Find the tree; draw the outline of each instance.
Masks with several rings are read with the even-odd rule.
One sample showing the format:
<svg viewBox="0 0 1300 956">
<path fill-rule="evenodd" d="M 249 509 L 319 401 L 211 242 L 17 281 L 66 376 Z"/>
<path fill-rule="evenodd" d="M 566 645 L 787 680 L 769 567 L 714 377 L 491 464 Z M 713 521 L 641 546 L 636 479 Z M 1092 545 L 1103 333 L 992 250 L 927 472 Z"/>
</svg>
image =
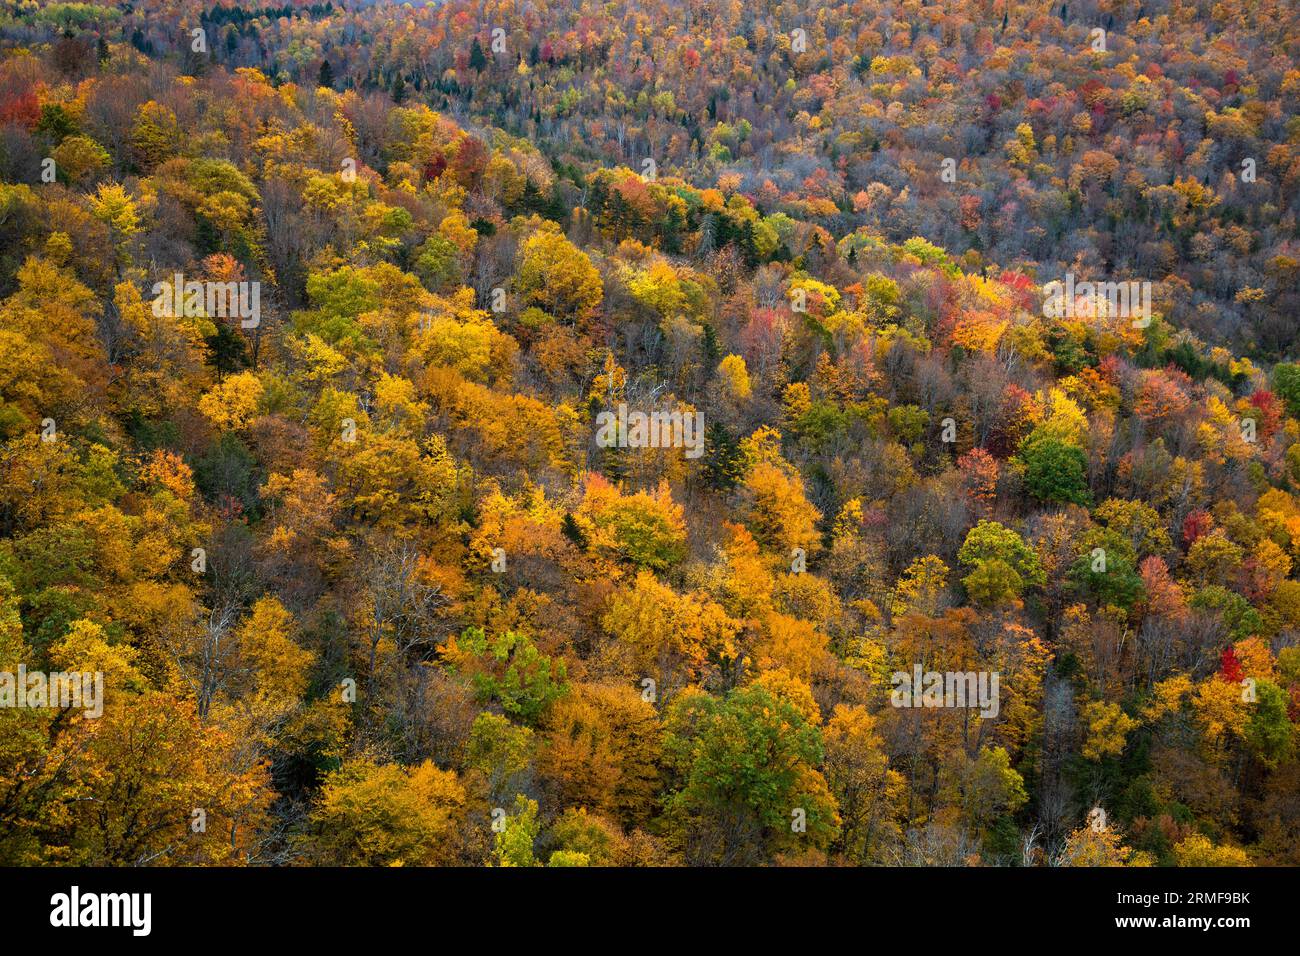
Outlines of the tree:
<svg viewBox="0 0 1300 956">
<path fill-rule="evenodd" d="M 1085 759 L 1098 760 L 1110 756 L 1119 756 L 1123 752 L 1128 733 L 1138 726 L 1138 722 L 1124 714 L 1118 705 L 1102 701 L 1089 701 L 1082 709 L 1082 716 L 1086 726 L 1087 737 L 1082 750 Z"/>
<path fill-rule="evenodd" d="M 1085 867 L 1150 866 L 1151 860 L 1147 854 L 1134 852 L 1130 847 L 1124 845 L 1120 834 L 1108 826 L 1096 827 L 1089 824 L 1070 833 L 1062 850 L 1053 862 L 1058 866 Z"/>
<path fill-rule="evenodd" d="M 495 839 L 495 851 L 498 867 L 530 867 L 540 865 L 535 856 L 535 843 L 541 830 L 541 825 L 537 818 L 538 802 L 519 794 L 515 801 L 515 813 L 505 818 L 503 827 L 497 833 Z M 570 857 L 569 862 L 575 862 Z"/>
<path fill-rule="evenodd" d="M 916 559 L 910 564 L 896 584 L 890 611 L 892 616 L 899 617 L 913 610 L 931 616 L 938 614 L 945 591 L 950 570 L 941 559 L 932 554 Z"/>
<path fill-rule="evenodd" d="M 253 372 L 243 372 L 226 378 L 199 399 L 198 408 L 217 428 L 238 431 L 247 427 L 256 410 L 264 388 L 258 378 Z"/>
<path fill-rule="evenodd" d="M 483 49 L 477 36 L 475 36 L 472 41 L 471 49 L 469 57 L 469 66 L 477 72 L 481 73 L 487 65 L 487 59 Z"/>
<path fill-rule="evenodd" d="M 1273 370 L 1273 390 L 1286 404 L 1288 413 L 1295 418 L 1300 418 L 1300 364 L 1283 362 L 1277 364 Z"/>
<path fill-rule="evenodd" d="M 293 616 L 276 597 L 266 596 L 255 602 L 248 616 L 237 629 L 236 636 L 240 652 L 258 696 L 281 704 L 296 702 L 306 691 L 315 654 L 297 645 L 292 636 L 295 623 Z"/>
<path fill-rule="evenodd" d="M 474 720 L 466 750 L 466 766 L 482 775 L 489 797 L 495 800 L 518 792 L 518 786 L 526 776 L 535 750 L 535 735 L 531 728 L 514 725 L 507 717 L 483 711 Z"/>
<path fill-rule="evenodd" d="M 662 571 L 678 564 L 686 556 L 686 528 L 682 507 L 674 502 L 667 484 L 663 483 L 654 491 L 624 495 L 597 474 L 587 480 L 582 501 L 573 517 L 590 549 L 604 555 L 626 561 L 640 568 Z"/>
<path fill-rule="evenodd" d="M 563 812 L 551 829 L 552 836 L 563 848 L 553 852 L 547 866 L 565 865 L 624 866 L 637 862 L 636 849 L 617 824 L 582 807 L 571 807 Z M 558 854 L 566 854 L 559 863 L 555 860 Z"/>
<path fill-rule="evenodd" d="M 1045 437 L 1022 446 L 1018 455 L 1025 467 L 1025 484 L 1032 495 L 1046 503 L 1071 503 L 1085 505 L 1091 500 L 1086 477 L 1087 459 L 1082 449 L 1054 438 Z"/>
<path fill-rule="evenodd" d="M 1172 544 L 1163 519 L 1157 510 L 1144 502 L 1110 498 L 1097 507 L 1094 517 L 1112 530 L 1126 537 L 1136 558 L 1145 558 L 1149 556 L 1166 554 L 1172 550 Z"/>
<path fill-rule="evenodd" d="M 1177 867 L 1243 867 L 1252 865 L 1248 854 L 1239 848 L 1227 845 L 1217 845 L 1204 835 L 1197 833 L 1193 833 L 1173 847 Z"/>
<path fill-rule="evenodd" d="M 957 465 L 962 473 L 964 487 L 973 513 L 977 519 L 987 518 L 991 507 L 996 498 L 996 491 L 999 472 L 998 462 L 992 455 L 982 448 L 973 448 L 958 458 Z"/>
<path fill-rule="evenodd" d="M 45 778 L 44 790 L 60 778 L 67 782 L 50 794 L 54 800 L 41 811 L 40 842 L 45 855 L 87 866 L 168 865 L 247 862 L 272 794 L 264 766 L 231 773 L 231 759 L 237 744 L 216 728 L 200 724 L 193 704 L 154 690 L 141 694 L 120 694 L 91 732 L 85 724 L 61 735 L 50 758 L 44 761 L 41 774 L 58 773 L 58 778 Z M 203 829 L 193 828 L 195 808 L 203 810 Z M 99 811 L 112 806 L 111 814 Z"/>
<path fill-rule="evenodd" d="M 497 701 L 507 714 L 530 723 L 537 723 L 550 706 L 568 692 L 566 662 L 541 654 L 531 639 L 525 635 L 508 630 L 489 638 L 483 627 L 469 627 L 443 650 L 450 663 L 469 678 L 481 699 Z"/>
<path fill-rule="evenodd" d="M 138 232 L 140 219 L 136 203 L 120 184 L 112 183 L 102 183 L 87 201 L 94 217 L 109 227 L 111 234 L 116 241 L 120 241 Z"/>
<path fill-rule="evenodd" d="M 1222 528 L 1196 538 L 1188 549 L 1186 563 L 1198 581 L 1204 584 L 1225 584 L 1232 581 L 1241 567 L 1245 554 L 1241 547 L 1229 538 Z"/>
<path fill-rule="evenodd" d="M 967 535 L 958 553 L 959 561 L 975 569 L 962 581 L 970 594 L 980 603 L 992 605 L 1015 599 L 1027 586 L 1040 586 L 1046 583 L 1046 578 L 1035 552 L 1028 547 L 1017 533 L 994 521 L 981 520 Z"/>
<path fill-rule="evenodd" d="M 982 562 L 995 559 L 1002 560 L 1019 573 L 1030 584 L 1041 585 L 1046 582 L 1036 553 L 1026 545 L 1020 535 L 995 521 L 981 520 L 967 535 L 958 553 L 958 560 L 969 566 L 977 565 Z"/>
<path fill-rule="evenodd" d="M 901 837 L 898 821 L 905 784 L 903 775 L 890 767 L 877 719 L 862 705 L 836 705 L 824 731 L 826 770 L 826 779 L 838 805 L 842 820 L 841 832 L 835 844 L 855 863 L 866 864 L 882 859 L 883 852 Z"/>
<path fill-rule="evenodd" d="M 309 818 L 308 831 L 300 843 L 301 852 L 315 864 L 340 866 L 435 866 L 456 864 L 467 824 L 467 794 L 454 772 L 437 768 L 430 760 L 413 767 L 379 763 L 363 758 L 349 761 L 327 777 Z"/>
<path fill-rule="evenodd" d="M 179 123 L 174 112 L 166 106 L 151 100 L 138 107 L 130 136 L 130 142 L 136 163 L 145 170 L 151 170 L 176 153 L 179 148 L 182 137 Z"/>
<path fill-rule="evenodd" d="M 84 136 L 67 136 L 52 153 L 57 168 L 70 182 L 74 183 L 108 166 L 111 160 L 109 153 L 94 140 Z"/>
<path fill-rule="evenodd" d="M 967 592 L 976 603 L 988 607 L 992 607 L 1012 602 L 1018 598 L 1025 586 L 1024 578 L 1012 567 L 998 558 L 979 562 L 974 571 L 962 580 Z"/>
<path fill-rule="evenodd" d="M 680 816 L 689 836 L 685 841 L 690 858 L 730 863 L 748 861 L 768 847 L 793 848 L 802 844 L 825 848 L 841 824 L 834 800 L 818 768 L 824 755 L 820 731 L 795 705 L 758 686 L 734 690 L 721 699 L 696 691 L 683 694 L 671 704 L 666 719 L 665 752 L 674 769 L 677 783 L 667 802 L 671 812 Z M 792 828 L 797 820 L 807 829 Z"/>
<path fill-rule="evenodd" d="M 600 625 L 614 640 L 604 651 L 603 656 L 625 676 L 639 680 L 647 675 L 666 683 L 676 676 L 688 682 L 697 678 L 709 660 L 718 663 L 733 660 L 737 655 L 736 640 L 742 625 L 714 602 L 691 595 L 679 595 L 649 572 L 639 572 L 630 587 L 613 595 Z"/>
<path fill-rule="evenodd" d="M 631 824 L 647 821 L 656 810 L 660 779 L 662 732 L 653 706 L 632 686 L 575 684 L 571 693 L 553 706 L 545 721 L 546 735 L 538 760 L 540 772 L 553 781 L 566 805 L 590 808 Z"/>
<path fill-rule="evenodd" d="M 733 399 L 742 400 L 749 398 L 753 392 L 748 371 L 743 358 L 739 355 L 731 354 L 723 358 L 718 367 L 717 373 L 724 389 Z"/>
<path fill-rule="evenodd" d="M 1289 706 L 1291 702 L 1286 693 L 1272 681 L 1258 680 L 1255 686 L 1256 703 L 1245 733 L 1246 742 L 1261 762 L 1270 767 L 1275 767 L 1282 761 L 1291 758 L 1296 748 L 1296 734 L 1290 716 Z"/>
<path fill-rule="evenodd" d="M 788 466 L 762 460 L 754 465 L 746 476 L 742 486 L 745 502 L 746 523 L 760 545 L 788 556 L 793 548 L 801 548 L 809 555 L 821 549 L 821 535 L 815 525 L 823 515 L 806 499 L 802 478 Z"/>
<path fill-rule="evenodd" d="M 603 288 L 600 275 L 586 254 L 575 246 L 556 229 L 540 228 L 522 244 L 516 287 L 524 302 L 533 305 L 558 318 L 570 319 L 582 324 L 595 316 L 603 299 Z"/>
<path fill-rule="evenodd" d="M 1009 755 L 1003 747 L 982 747 L 974 760 L 964 754 L 957 755 L 960 762 L 956 772 L 946 776 L 945 796 L 961 808 L 963 817 L 974 832 L 987 835 L 991 827 L 997 822 L 1007 820 L 1029 800 L 1021 774 L 1012 768 Z"/>
</svg>

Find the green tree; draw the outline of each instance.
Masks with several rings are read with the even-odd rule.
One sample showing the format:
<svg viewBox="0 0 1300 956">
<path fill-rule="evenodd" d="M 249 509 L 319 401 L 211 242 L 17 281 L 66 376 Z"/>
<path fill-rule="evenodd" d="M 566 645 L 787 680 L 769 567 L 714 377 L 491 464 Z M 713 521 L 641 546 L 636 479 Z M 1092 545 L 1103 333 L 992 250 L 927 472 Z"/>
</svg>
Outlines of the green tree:
<svg viewBox="0 0 1300 956">
<path fill-rule="evenodd" d="M 1145 589 L 1134 560 L 1134 550 L 1129 541 L 1110 529 L 1103 529 L 1100 534 L 1087 535 L 1084 542 L 1085 552 L 1077 558 L 1067 573 L 1071 583 L 1101 604 L 1109 604 L 1128 609 L 1144 597 Z"/>
<path fill-rule="evenodd" d="M 1020 595 L 1025 587 L 1045 585 L 1046 578 L 1036 554 L 1017 533 L 995 521 L 981 520 L 967 535 L 958 553 L 958 560 L 974 570 L 962 581 L 973 600 L 987 606 L 994 606 L 1012 601 Z"/>
<path fill-rule="evenodd" d="M 1040 586 L 1046 583 L 1046 576 L 1040 565 L 1037 554 L 1024 541 L 1020 535 L 996 521 L 982 520 L 969 531 L 958 553 L 958 559 L 962 563 L 973 567 L 990 560 L 1002 560 L 1028 584 Z"/>
<path fill-rule="evenodd" d="M 825 847 L 837 832 L 840 822 L 835 802 L 818 767 L 823 759 L 823 743 L 818 727 L 790 701 L 759 686 L 749 686 L 717 698 L 697 690 L 680 695 L 668 709 L 665 753 L 678 773 L 678 786 L 667 801 L 671 812 L 685 818 L 688 834 L 688 852 L 726 862 L 750 861 L 769 848 L 791 848 L 803 840 L 815 847 Z M 804 833 L 794 828 L 796 820 L 807 827 Z"/>
<path fill-rule="evenodd" d="M 1069 503 L 1088 505 L 1091 500 L 1086 477 L 1087 457 L 1082 449 L 1053 437 L 1042 437 L 1021 447 L 1019 457 L 1025 468 L 1025 484 L 1032 495 L 1046 504 Z"/>
<path fill-rule="evenodd" d="M 477 72 L 482 72 L 486 67 L 488 62 L 480 42 L 476 35 L 473 39 L 469 59 L 469 66 Z"/>
<path fill-rule="evenodd" d="M 510 630 L 489 638 L 482 627 L 473 626 L 465 630 L 447 650 L 448 657 L 470 676 L 474 687 L 481 699 L 496 699 L 507 714 L 530 723 L 536 723 L 553 702 L 567 693 L 567 669 L 564 661 L 541 654 L 531 638 Z"/>
<path fill-rule="evenodd" d="M 495 851 L 498 867 L 530 867 L 539 865 L 534 852 L 535 843 L 542 827 L 538 819 L 538 802 L 519 794 L 515 800 L 515 813 L 505 818 L 503 827 L 497 833 L 495 839 Z"/>
<path fill-rule="evenodd" d="M 1012 602 L 1019 597 L 1024 587 L 1024 579 L 1006 562 L 998 558 L 980 562 L 972 573 L 961 580 L 973 602 L 988 607 L 993 607 Z"/>
<path fill-rule="evenodd" d="M 1300 419 L 1300 363 L 1279 363 L 1273 369 L 1273 385 L 1275 393 L 1284 400 L 1290 415 Z"/>
<path fill-rule="evenodd" d="M 489 795 L 495 800 L 516 789 L 530 765 L 534 744 L 534 733 L 531 728 L 516 726 L 503 716 L 485 712 L 479 714 L 472 725 L 466 755 L 466 766 L 482 774 L 486 782 Z"/>
<path fill-rule="evenodd" d="M 1295 751 L 1295 729 L 1288 717 L 1288 707 L 1290 700 L 1286 692 L 1271 681 L 1259 680 L 1256 684 L 1256 698 L 1245 737 L 1252 749 L 1267 766 L 1275 766 Z"/>
</svg>

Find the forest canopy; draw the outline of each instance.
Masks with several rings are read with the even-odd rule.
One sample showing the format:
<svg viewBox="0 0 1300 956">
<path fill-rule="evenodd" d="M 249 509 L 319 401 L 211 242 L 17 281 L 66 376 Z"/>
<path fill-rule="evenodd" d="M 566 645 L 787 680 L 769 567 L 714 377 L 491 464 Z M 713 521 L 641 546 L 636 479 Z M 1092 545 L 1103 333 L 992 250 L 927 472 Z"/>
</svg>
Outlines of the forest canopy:
<svg viewBox="0 0 1300 956">
<path fill-rule="evenodd" d="M 0 8 L 0 864 L 464 866 L 901 865 L 1235 866 L 1300 864 L 1300 227 L 1300 9 L 1286 0 L 652 2 L 235 3 L 6 1 Z M 15 682 L 31 675 L 97 675 L 74 707 Z"/>
</svg>

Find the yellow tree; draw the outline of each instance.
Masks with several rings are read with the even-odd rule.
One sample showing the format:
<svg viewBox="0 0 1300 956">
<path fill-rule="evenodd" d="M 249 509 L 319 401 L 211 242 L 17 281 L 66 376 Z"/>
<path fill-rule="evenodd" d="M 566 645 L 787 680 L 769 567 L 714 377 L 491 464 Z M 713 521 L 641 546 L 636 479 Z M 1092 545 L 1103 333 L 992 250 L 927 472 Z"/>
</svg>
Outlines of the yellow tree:
<svg viewBox="0 0 1300 956">
<path fill-rule="evenodd" d="M 468 828 L 466 791 L 453 771 L 439 769 L 430 761 L 409 767 L 362 758 L 349 761 L 327 778 L 309 818 L 308 831 L 299 846 L 306 859 L 320 865 L 377 866 L 438 866 L 459 863 Z"/>
<path fill-rule="evenodd" d="M 802 479 L 791 467 L 761 460 L 748 472 L 743 485 L 747 525 L 760 545 L 787 555 L 797 548 L 811 555 L 821 548 L 820 535 L 816 524 L 823 516 L 806 498 Z"/>
<path fill-rule="evenodd" d="M 877 719 L 863 705 L 836 705 L 823 731 L 827 782 L 838 803 L 842 822 L 841 833 L 837 845 L 853 863 L 865 864 L 881 860 L 884 849 L 894 844 L 901 835 L 898 821 L 905 785 L 903 775 L 890 768 Z"/>
<path fill-rule="evenodd" d="M 740 623 L 726 614 L 722 607 L 707 599 L 678 594 L 647 571 L 641 571 L 629 588 L 615 592 L 601 621 L 602 628 L 613 640 L 603 651 L 604 659 L 627 679 L 639 682 L 646 677 L 656 679 L 661 694 L 672 686 L 694 682 L 708 661 L 728 662 L 736 657 Z"/>
<path fill-rule="evenodd" d="M 584 252 L 576 247 L 554 226 L 539 228 L 522 244 L 520 262 L 516 280 L 518 290 L 525 303 L 534 305 L 559 318 L 570 318 L 581 324 L 596 315 L 603 299 L 603 287 L 599 273 Z"/>
<path fill-rule="evenodd" d="M 660 774 L 661 729 L 653 705 L 634 686 L 575 684 L 570 694 L 553 704 L 546 721 L 546 736 L 538 760 L 540 772 L 556 784 L 565 804 L 592 808 L 629 823 L 645 822 L 655 810 Z"/>
</svg>

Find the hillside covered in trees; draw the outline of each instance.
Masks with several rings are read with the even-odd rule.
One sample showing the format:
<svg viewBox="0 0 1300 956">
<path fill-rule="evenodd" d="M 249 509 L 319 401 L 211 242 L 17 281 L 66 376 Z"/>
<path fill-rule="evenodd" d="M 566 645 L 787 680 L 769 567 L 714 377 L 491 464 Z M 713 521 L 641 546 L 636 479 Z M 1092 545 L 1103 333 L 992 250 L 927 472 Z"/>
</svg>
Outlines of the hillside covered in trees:
<svg viewBox="0 0 1300 956">
<path fill-rule="evenodd" d="M 1300 865 L 1300 225 L 1300 10 L 1289 0 L 766 2 L 207 3 L 0 3 L 0 865 L 800 865 Z M 102 674 L 98 708 L 25 704 L 17 674 Z M 1122 305 L 1078 291 L 1091 282 L 1143 288 Z M 953 675 L 968 675 L 979 699 L 948 700 Z"/>
</svg>

